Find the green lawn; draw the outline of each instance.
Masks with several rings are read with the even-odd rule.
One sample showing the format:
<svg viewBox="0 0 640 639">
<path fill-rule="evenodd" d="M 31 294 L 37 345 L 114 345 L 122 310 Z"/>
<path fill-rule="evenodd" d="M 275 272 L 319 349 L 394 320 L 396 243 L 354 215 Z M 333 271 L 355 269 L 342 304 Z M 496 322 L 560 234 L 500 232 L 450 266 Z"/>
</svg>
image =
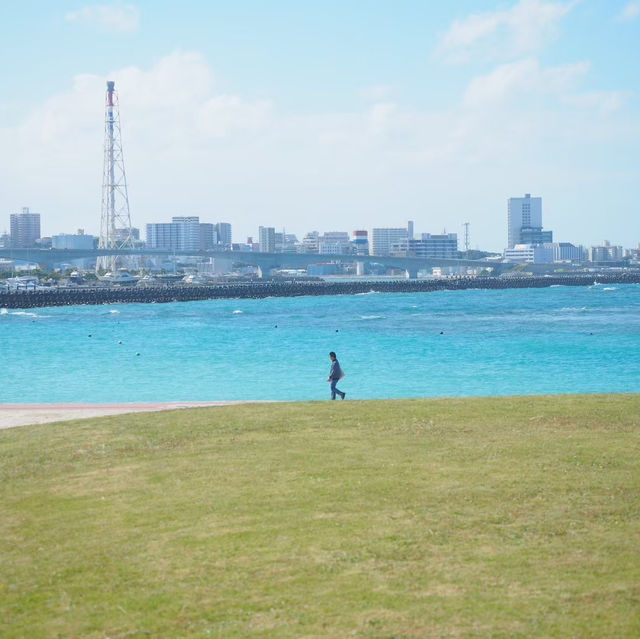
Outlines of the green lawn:
<svg viewBox="0 0 640 639">
<path fill-rule="evenodd" d="M 370 637 L 640 637 L 640 394 L 520 398 L 257 404 L 131 415 L 19 428 L 0 431 L 0 637 Z"/>
</svg>

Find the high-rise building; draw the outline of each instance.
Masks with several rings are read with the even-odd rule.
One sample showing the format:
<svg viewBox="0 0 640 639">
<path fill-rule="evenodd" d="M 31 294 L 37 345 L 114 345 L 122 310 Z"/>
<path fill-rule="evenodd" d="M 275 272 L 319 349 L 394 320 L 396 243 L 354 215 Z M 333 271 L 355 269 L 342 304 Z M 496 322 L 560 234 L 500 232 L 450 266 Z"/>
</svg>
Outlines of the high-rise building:
<svg viewBox="0 0 640 639">
<path fill-rule="evenodd" d="M 148 248 L 157 249 L 180 250 L 181 238 L 180 227 L 172 223 L 150 223 L 146 225 L 146 243 Z"/>
<path fill-rule="evenodd" d="M 259 240 L 260 252 L 264 252 L 271 253 L 275 252 L 275 227 L 265 227 L 259 226 Z"/>
<path fill-rule="evenodd" d="M 180 250 L 189 250 L 198 251 L 200 248 L 200 222 L 198 216 L 174 216 L 172 219 L 172 223 L 181 226 L 181 238 L 182 238 Z"/>
<path fill-rule="evenodd" d="M 408 229 L 406 228 L 376 228 L 372 229 L 370 247 L 370 254 L 381 256 L 390 255 L 393 250 L 407 251 Z"/>
<path fill-rule="evenodd" d="M 30 212 L 28 207 L 23 207 L 22 213 L 14 214 L 10 214 L 10 225 L 11 245 L 15 248 L 30 248 L 35 246 L 37 240 L 41 238 L 40 231 L 40 214 Z"/>
<path fill-rule="evenodd" d="M 511 249 L 517 244 L 527 243 L 522 241 L 521 236 L 522 231 L 526 229 L 529 233 L 535 229 L 542 231 L 542 218 L 541 214 L 542 206 L 540 197 L 533 197 L 529 194 L 525 194 L 524 198 L 508 198 L 508 238 L 507 247 Z"/>
<path fill-rule="evenodd" d="M 218 243 L 218 236 L 215 224 L 209 223 L 200 223 L 199 227 L 200 231 L 200 250 L 211 250 L 215 248 Z"/>
<path fill-rule="evenodd" d="M 217 234 L 217 241 L 221 246 L 224 250 L 231 250 L 232 244 L 232 227 L 230 223 L 219 222 L 215 225 Z"/>
</svg>

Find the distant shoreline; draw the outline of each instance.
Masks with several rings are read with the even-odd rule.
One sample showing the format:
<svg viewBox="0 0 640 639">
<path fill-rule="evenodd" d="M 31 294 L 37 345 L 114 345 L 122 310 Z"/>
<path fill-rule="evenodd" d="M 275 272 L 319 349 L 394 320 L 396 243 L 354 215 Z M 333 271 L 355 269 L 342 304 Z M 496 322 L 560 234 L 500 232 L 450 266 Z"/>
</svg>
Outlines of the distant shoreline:
<svg viewBox="0 0 640 639">
<path fill-rule="evenodd" d="M 547 288 L 553 286 L 587 286 L 595 284 L 640 284 L 640 272 L 615 274 L 598 274 L 594 273 L 522 277 L 467 277 L 435 279 L 378 281 L 372 280 L 332 282 L 325 281 L 269 280 L 264 282 L 228 283 L 205 285 L 172 285 L 168 286 L 91 288 L 87 287 L 69 288 L 53 288 L 49 290 L 39 290 L 0 292 L 0 308 L 15 309 L 75 305 L 96 305 L 120 303 L 162 303 L 220 299 L 258 299 L 270 297 L 287 297 L 361 294 L 366 293 L 402 293 L 433 292 L 442 290 Z"/>
</svg>

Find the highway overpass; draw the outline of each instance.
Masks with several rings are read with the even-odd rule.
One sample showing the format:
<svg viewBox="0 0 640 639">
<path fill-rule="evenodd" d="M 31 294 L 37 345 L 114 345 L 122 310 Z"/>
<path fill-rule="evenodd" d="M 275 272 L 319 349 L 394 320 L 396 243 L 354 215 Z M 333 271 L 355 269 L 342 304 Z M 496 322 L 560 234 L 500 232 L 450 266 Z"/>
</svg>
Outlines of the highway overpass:
<svg viewBox="0 0 640 639">
<path fill-rule="evenodd" d="M 305 269 L 311 264 L 326 263 L 338 261 L 345 263 L 374 263 L 406 271 L 409 277 L 416 277 L 419 270 L 430 269 L 436 267 L 457 267 L 464 266 L 482 269 L 488 267 L 500 271 L 512 266 L 484 260 L 454 259 L 429 259 L 409 257 L 338 255 L 326 255 L 303 253 L 268 253 L 249 251 L 195 251 L 182 252 L 158 249 L 115 250 L 107 249 L 86 250 L 78 249 L 10 249 L 0 249 L 0 259 L 19 260 L 38 264 L 45 268 L 52 268 L 54 264 L 68 263 L 80 259 L 95 259 L 101 256 L 113 256 L 132 257 L 136 256 L 165 258 L 186 256 L 207 259 L 222 260 L 229 263 L 256 266 L 263 272 L 278 268 L 289 269 Z"/>
</svg>

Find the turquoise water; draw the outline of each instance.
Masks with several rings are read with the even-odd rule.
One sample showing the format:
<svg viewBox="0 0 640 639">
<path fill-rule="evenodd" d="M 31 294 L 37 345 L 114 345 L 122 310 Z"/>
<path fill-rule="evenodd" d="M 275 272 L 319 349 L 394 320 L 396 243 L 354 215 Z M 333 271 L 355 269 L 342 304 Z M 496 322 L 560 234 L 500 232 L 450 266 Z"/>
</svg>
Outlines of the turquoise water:
<svg viewBox="0 0 640 639">
<path fill-rule="evenodd" d="M 183 303 L 61 307 L 23 311 L 0 310 L 0 403 L 327 399 L 328 351 L 335 350 L 347 375 L 340 385 L 349 398 L 381 398 L 611 392 L 640 392 L 640 285 L 598 286 L 586 287 L 554 287 L 545 289 L 477 290 L 408 294 L 370 294 L 347 296 L 204 301 Z"/>
</svg>

